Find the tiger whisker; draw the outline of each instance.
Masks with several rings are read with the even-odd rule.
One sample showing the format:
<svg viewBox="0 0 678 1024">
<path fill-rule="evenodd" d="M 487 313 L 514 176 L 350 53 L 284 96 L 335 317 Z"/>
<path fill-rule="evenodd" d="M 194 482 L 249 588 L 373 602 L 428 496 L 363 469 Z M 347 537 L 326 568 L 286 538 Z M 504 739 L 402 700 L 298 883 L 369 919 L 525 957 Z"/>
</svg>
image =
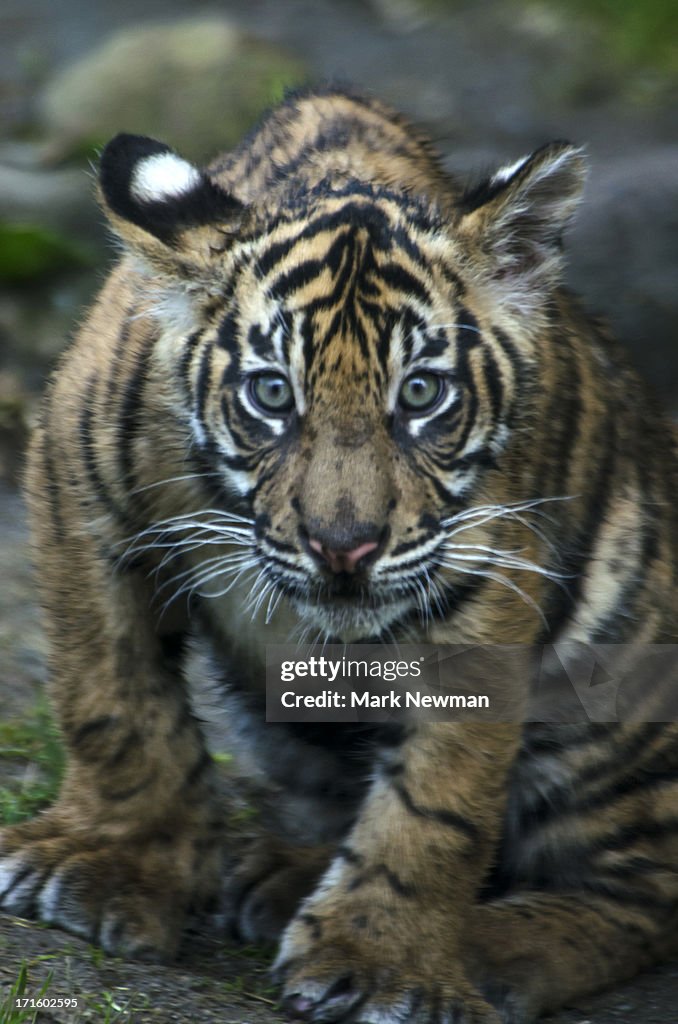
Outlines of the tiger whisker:
<svg viewBox="0 0 678 1024">
<path fill-rule="evenodd" d="M 430 587 L 428 592 L 425 584 L 421 579 L 417 579 L 416 582 L 415 596 L 417 604 L 417 609 L 422 626 L 426 629 L 428 627 L 430 619 L 430 604 L 429 599 Z"/>
<path fill-rule="evenodd" d="M 250 589 L 247 601 L 245 605 L 245 610 L 251 612 L 251 618 L 254 619 L 259 606 L 255 607 L 262 591 L 258 589 L 262 581 L 266 587 L 267 582 L 267 572 L 266 567 L 261 567 Z"/>
<path fill-rule="evenodd" d="M 218 590 L 207 593 L 203 591 L 203 588 L 219 576 L 224 574 L 215 570 L 209 577 L 199 582 L 188 591 L 191 594 L 195 593 L 209 600 L 221 597 L 230 592 L 246 571 L 252 571 L 259 566 L 258 560 L 250 565 L 246 564 L 237 569 L 234 577 L 225 586 Z"/>
<path fill-rule="evenodd" d="M 191 594 L 197 592 L 200 587 L 204 586 L 214 579 L 232 574 L 237 574 L 250 567 L 251 564 L 258 564 L 258 560 L 250 557 L 235 564 L 224 564 L 222 560 L 217 561 L 209 560 L 215 564 L 209 564 L 204 563 L 200 566 L 186 570 L 163 582 L 156 590 L 154 597 L 156 601 L 163 592 L 172 587 L 176 588 L 169 599 L 170 603 L 185 593 Z"/>
<path fill-rule="evenodd" d="M 164 540 L 165 534 L 160 534 L 161 539 L 153 540 L 127 548 L 126 554 L 131 554 L 169 549 L 180 553 L 204 546 L 235 546 L 239 548 L 252 547 L 251 538 L 224 532 L 220 532 L 214 537 L 201 536 L 201 531 L 196 531 L 186 536 Z"/>
<path fill-rule="evenodd" d="M 539 615 L 546 627 L 548 625 L 547 621 L 542 610 L 530 595 L 526 594 L 514 581 L 500 573 L 495 572 L 490 569 L 485 569 L 481 568 L 475 569 L 462 565 L 451 563 L 445 563 L 449 568 L 453 568 L 460 572 L 492 580 L 506 587 L 515 593 Z"/>
<path fill-rule="evenodd" d="M 455 529 L 451 530 L 448 535 L 448 540 L 469 529 L 481 527 L 492 521 L 505 518 L 519 522 L 528 529 L 553 552 L 557 551 L 554 545 L 544 534 L 540 529 L 513 511 L 498 507 L 495 512 L 475 511 L 473 517 L 470 516 L 463 521 L 461 516 L 454 520 L 457 524 Z M 538 509 L 534 514 L 541 514 Z"/>
<path fill-rule="evenodd" d="M 251 606 L 251 620 L 253 621 L 257 616 L 267 597 L 273 593 L 275 589 L 275 585 L 272 580 L 265 578 L 264 583 Z"/>
<path fill-rule="evenodd" d="M 160 570 L 177 557 L 207 547 L 216 546 L 221 547 L 233 545 L 233 541 L 226 538 L 210 539 L 203 539 L 189 538 L 185 542 L 170 545 L 166 544 L 159 545 L 160 549 L 168 548 L 159 565 Z M 253 550 L 253 546 L 249 543 L 236 542 L 237 551 L 227 552 L 221 557 L 226 558 L 240 556 L 246 552 Z"/>
<path fill-rule="evenodd" d="M 526 511 L 531 511 L 537 514 L 544 514 L 540 507 L 547 503 L 572 500 L 575 496 L 555 496 L 547 498 L 539 498 L 501 505 L 502 504 L 489 504 L 473 507 L 442 521 L 440 525 L 444 528 L 454 527 L 471 519 L 488 516 L 492 519 Z"/>
<path fill-rule="evenodd" d="M 154 522 L 142 532 L 154 530 L 160 527 L 169 526 L 173 524 L 180 524 L 187 520 L 196 520 L 201 522 L 204 520 L 197 520 L 201 516 L 210 517 L 214 519 L 226 519 L 233 522 L 244 523 L 254 526 L 254 520 L 250 517 L 243 516 L 239 514 L 220 509 L 208 508 L 204 509 L 197 509 L 190 512 L 175 515 Z"/>
<path fill-rule="evenodd" d="M 164 582 L 159 586 L 156 592 L 158 594 L 174 583 L 191 578 L 200 584 L 204 574 L 212 574 L 216 569 L 220 573 L 225 573 L 229 571 L 234 571 L 240 566 L 252 561 L 258 564 L 258 559 L 243 552 L 234 557 L 224 556 L 216 556 L 201 562 L 199 566 L 187 568 Z"/>
<path fill-rule="evenodd" d="M 253 536 L 252 531 L 246 528 L 230 525 L 224 526 L 199 522 L 188 521 L 180 526 L 155 525 L 121 542 L 126 543 L 127 547 L 120 557 L 121 562 L 133 555 L 158 549 L 171 548 L 180 548 L 188 544 L 196 543 L 202 534 L 213 535 L 211 539 L 203 537 L 201 543 L 224 543 L 237 544 L 242 546 L 251 544 Z M 181 535 L 173 538 L 174 532 Z"/>
<path fill-rule="evenodd" d="M 444 548 L 445 554 L 449 554 L 456 558 L 464 560 L 477 560 L 470 552 L 478 552 L 481 558 L 486 555 L 492 556 L 492 564 L 521 569 L 537 573 L 555 581 L 573 578 L 568 574 L 560 573 L 540 566 L 528 559 L 522 558 L 515 552 L 509 550 L 495 549 L 486 545 L 446 544 Z"/>
<path fill-rule="evenodd" d="M 428 590 L 429 602 L 433 604 L 437 615 L 442 618 L 445 606 L 443 602 L 443 596 L 440 590 L 439 581 L 431 577 L 428 568 L 424 569 Z"/>
<path fill-rule="evenodd" d="M 559 555 L 557 544 L 550 540 L 542 529 L 519 514 L 513 513 L 508 518 L 519 523 L 528 529 L 555 555 Z"/>
<path fill-rule="evenodd" d="M 189 552 L 208 546 L 235 546 L 240 550 L 226 553 L 219 557 L 226 558 L 232 556 L 241 555 L 245 552 L 252 550 L 252 543 L 241 538 L 234 538 L 227 535 L 211 539 L 199 538 L 195 533 L 188 537 L 171 541 L 153 541 L 128 547 L 119 558 L 120 564 L 138 555 L 162 551 L 166 551 L 159 563 L 150 570 L 149 576 L 160 573 L 175 559 Z"/>
<path fill-rule="evenodd" d="M 265 619 L 265 624 L 268 625 L 273 618 L 283 596 L 283 590 L 274 582 L 273 591 L 268 602 Z"/>
<path fill-rule="evenodd" d="M 253 532 L 250 528 L 234 524 L 225 524 L 196 520 L 187 520 L 182 523 L 174 525 L 160 525 L 149 528 L 138 535 L 138 539 L 147 536 L 157 535 L 162 536 L 182 533 L 189 529 L 206 532 L 217 533 L 226 536 L 251 536 Z"/>
<path fill-rule="evenodd" d="M 220 478 L 218 471 L 208 471 L 200 473 L 195 472 L 178 475 L 137 487 L 131 491 L 131 495 L 137 495 L 159 487 L 163 487 L 168 484 L 192 480 L 197 480 L 211 478 Z"/>
<path fill-rule="evenodd" d="M 235 573 L 232 579 L 218 591 L 206 592 L 201 593 L 201 589 L 207 586 L 214 580 L 226 574 L 223 570 L 214 569 L 197 580 L 186 580 L 178 590 L 169 597 L 162 607 L 163 614 L 171 604 L 184 594 L 188 595 L 188 602 L 195 593 L 210 600 L 225 595 L 234 587 L 244 573 L 251 571 L 258 566 L 258 560 L 252 565 L 244 564 L 237 568 L 232 568 L 228 571 Z"/>
</svg>

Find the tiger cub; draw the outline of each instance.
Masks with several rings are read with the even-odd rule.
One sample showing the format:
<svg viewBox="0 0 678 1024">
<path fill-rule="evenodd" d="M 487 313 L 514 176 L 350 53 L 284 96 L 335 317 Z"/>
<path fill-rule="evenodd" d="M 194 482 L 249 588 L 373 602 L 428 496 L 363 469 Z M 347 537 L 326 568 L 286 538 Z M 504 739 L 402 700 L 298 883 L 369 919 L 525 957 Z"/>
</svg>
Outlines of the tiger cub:
<svg viewBox="0 0 678 1024">
<path fill-rule="evenodd" d="M 124 252 L 52 381 L 31 449 L 27 480 L 37 563 L 51 647 L 52 692 L 69 759 L 60 799 L 36 819 L 1 833 L 0 906 L 65 927 L 117 955 L 167 957 L 175 954 L 187 915 L 228 892 L 231 924 L 246 941 L 281 937 L 275 968 L 290 1015 L 310 1021 L 519 1023 L 628 976 L 670 952 L 678 934 L 678 731 L 674 725 L 639 721 L 620 725 L 420 722 L 394 727 L 264 723 L 263 646 L 306 634 L 325 640 L 497 644 L 580 641 L 674 644 L 677 638 L 678 488 L 674 434 L 611 342 L 561 287 L 561 237 L 577 206 L 586 169 L 581 151 L 563 142 L 547 145 L 468 190 L 444 172 L 430 144 L 381 103 L 331 88 L 292 94 L 235 150 L 201 171 L 152 139 L 120 134 L 101 154 L 100 199 Z M 203 730 L 189 698 L 187 666 L 195 643 L 206 649 L 240 736 L 250 739 L 257 763 L 315 826 L 315 844 L 264 838 L 222 879 L 228 848 Z"/>
</svg>

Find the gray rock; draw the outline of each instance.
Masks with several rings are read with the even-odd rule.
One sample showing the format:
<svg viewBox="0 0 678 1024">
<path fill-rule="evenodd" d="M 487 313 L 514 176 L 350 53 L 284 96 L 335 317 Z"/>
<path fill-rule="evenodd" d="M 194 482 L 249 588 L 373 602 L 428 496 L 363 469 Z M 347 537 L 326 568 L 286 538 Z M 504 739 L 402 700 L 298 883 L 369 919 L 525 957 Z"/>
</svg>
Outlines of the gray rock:
<svg viewBox="0 0 678 1024">
<path fill-rule="evenodd" d="M 1 143 L 0 148 L 0 223 L 33 224 L 59 232 L 66 237 L 77 238 L 100 237 L 103 217 L 97 218 L 93 200 L 94 192 L 94 177 L 83 168 L 53 168 L 44 164 L 44 147 Z"/>
<path fill-rule="evenodd" d="M 197 18 L 157 24 L 143 24 L 115 33 L 84 57 L 57 73 L 45 86 L 40 106 L 45 126 L 57 152 L 66 153 L 100 145 L 120 130 L 163 138 L 188 157 L 203 160 L 235 144 L 267 105 L 281 96 L 284 88 L 305 79 L 304 65 L 277 46 L 244 34 L 222 18 Z"/>
<path fill-rule="evenodd" d="M 574 288 L 585 297 L 588 306 L 608 320 L 618 338 L 626 344 L 636 364 L 661 396 L 676 408 L 678 404 L 678 363 L 676 359 L 676 340 L 678 336 L 678 146 L 659 146 L 625 157 L 616 157 L 594 164 L 584 203 L 568 241 L 570 260 L 569 280 Z"/>
</svg>

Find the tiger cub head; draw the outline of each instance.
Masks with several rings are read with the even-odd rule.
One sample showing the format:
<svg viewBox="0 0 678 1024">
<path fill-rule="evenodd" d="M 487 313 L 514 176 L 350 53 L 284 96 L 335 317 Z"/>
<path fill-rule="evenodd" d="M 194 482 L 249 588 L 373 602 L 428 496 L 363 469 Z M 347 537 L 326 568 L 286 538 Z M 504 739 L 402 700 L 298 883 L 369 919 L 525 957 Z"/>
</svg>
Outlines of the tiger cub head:
<svg viewBox="0 0 678 1024">
<path fill-rule="evenodd" d="M 376 638 L 401 622 L 445 613 L 460 590 L 482 576 L 495 504 L 535 497 L 520 490 L 518 470 L 504 471 L 529 416 L 531 396 L 539 386 L 540 347 L 561 267 L 560 237 L 579 197 L 585 170 L 580 150 L 554 143 L 496 174 L 457 201 L 455 214 L 443 216 L 434 196 L 330 174 L 305 189 L 281 187 L 246 204 L 159 142 L 122 134 L 109 143 L 101 159 L 100 192 L 108 218 L 135 261 L 138 289 L 158 323 L 154 367 L 172 389 L 184 433 L 180 441 L 185 458 L 197 454 L 223 488 L 224 507 L 244 512 L 251 524 L 251 546 L 270 585 L 291 601 L 301 619 L 331 638 Z"/>
</svg>

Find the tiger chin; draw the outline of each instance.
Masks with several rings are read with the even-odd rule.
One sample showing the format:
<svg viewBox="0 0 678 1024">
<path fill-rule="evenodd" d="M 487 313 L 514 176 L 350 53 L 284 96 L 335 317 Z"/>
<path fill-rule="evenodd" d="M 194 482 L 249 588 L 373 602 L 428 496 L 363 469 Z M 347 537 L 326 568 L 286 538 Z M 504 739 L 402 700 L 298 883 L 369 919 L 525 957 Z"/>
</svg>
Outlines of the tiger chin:
<svg viewBox="0 0 678 1024">
<path fill-rule="evenodd" d="M 51 649 L 51 692 L 69 760 L 59 800 L 34 820 L 1 832 L 0 906 L 59 925 L 118 955 L 171 958 L 189 914 L 226 897 L 230 925 L 243 940 L 279 939 L 275 969 L 290 1014 L 316 1022 L 519 1024 L 628 977 L 676 948 L 678 885 L 678 733 L 674 725 L 639 721 L 614 726 L 422 722 L 399 728 L 265 724 L 262 700 L 264 645 L 298 639 L 525 645 L 544 642 L 675 643 L 678 480 L 674 433 L 612 341 L 562 287 L 562 236 L 579 203 L 586 167 L 581 149 L 560 142 L 547 145 L 469 188 L 444 171 L 429 141 L 381 103 L 329 87 L 290 95 L 238 148 L 201 170 L 152 139 L 121 134 L 101 154 L 98 195 L 124 251 L 51 382 L 31 447 L 27 477 L 35 556 Z M 263 837 L 234 864 L 210 755 L 188 691 L 188 651 L 203 643 L 237 730 L 251 742 L 257 764 L 302 812 L 295 836 Z"/>
</svg>

